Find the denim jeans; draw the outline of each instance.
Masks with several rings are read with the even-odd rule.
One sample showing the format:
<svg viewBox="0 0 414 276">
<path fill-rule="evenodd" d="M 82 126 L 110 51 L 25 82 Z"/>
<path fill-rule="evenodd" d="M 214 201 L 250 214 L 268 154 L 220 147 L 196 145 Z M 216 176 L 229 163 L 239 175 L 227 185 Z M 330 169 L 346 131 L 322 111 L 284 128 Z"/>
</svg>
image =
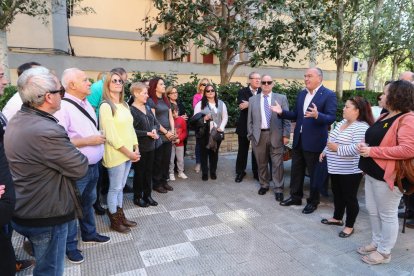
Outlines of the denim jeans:
<svg viewBox="0 0 414 276">
<path fill-rule="evenodd" d="M 108 208 L 111 214 L 116 213 L 118 207 L 122 208 L 123 204 L 123 189 L 126 183 L 130 169 L 131 165 L 131 161 L 129 160 L 119 165 L 108 169 L 109 181 L 109 189 L 107 199 Z"/>
<path fill-rule="evenodd" d="M 63 275 L 66 242 L 68 231 L 68 223 L 65 223 L 57 225 L 44 227 L 33 227 L 20 225 L 13 222 L 11 223 L 15 231 L 28 238 L 33 245 L 33 247 L 36 264 L 34 268 L 33 275 L 38 276 Z"/>
<path fill-rule="evenodd" d="M 377 246 L 377 251 L 383 254 L 390 254 L 396 242 L 398 235 L 398 230 L 399 226 L 398 219 L 398 207 L 402 194 L 396 185 L 393 190 L 390 190 L 389 186 L 386 182 L 375 179 L 366 174 L 365 179 L 365 190 L 366 208 L 367 208 L 371 224 L 372 232 L 372 244 Z"/>
<path fill-rule="evenodd" d="M 96 228 L 94 212 L 92 206 L 96 200 L 96 187 L 99 175 L 99 164 L 95 164 L 89 166 L 87 173 L 83 178 L 79 179 L 76 183 L 78 188 L 81 195 L 81 202 L 82 206 L 83 218 L 79 220 L 80 227 L 81 231 L 81 235 L 83 239 L 93 239 L 96 235 Z M 77 239 L 77 220 L 74 220 L 69 223 L 68 230 L 68 234 L 66 250 L 67 252 L 72 251 L 77 249 L 78 240 Z"/>
</svg>

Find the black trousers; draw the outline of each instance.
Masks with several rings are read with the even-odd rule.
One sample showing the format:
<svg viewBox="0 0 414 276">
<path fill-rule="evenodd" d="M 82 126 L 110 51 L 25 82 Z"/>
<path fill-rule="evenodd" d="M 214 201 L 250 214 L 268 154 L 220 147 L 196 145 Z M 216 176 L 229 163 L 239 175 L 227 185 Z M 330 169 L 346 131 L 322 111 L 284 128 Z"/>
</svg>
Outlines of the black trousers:
<svg viewBox="0 0 414 276">
<path fill-rule="evenodd" d="M 163 186 L 167 184 L 167 180 L 169 176 L 169 166 L 171 154 L 172 147 L 172 143 L 170 142 L 164 142 L 162 145 L 155 150 L 155 155 L 153 165 L 153 174 L 152 178 L 153 182 L 153 188 Z"/>
<path fill-rule="evenodd" d="M 8 226 L 4 225 L 6 226 L 0 226 L 0 274 L 3 275 L 7 276 L 11 275 L 15 275 L 16 271 L 16 259 L 14 249 L 12 245 L 11 238 L 11 233 L 6 233 Z"/>
<path fill-rule="evenodd" d="M 238 150 L 236 164 L 236 174 L 241 174 L 245 171 L 247 164 L 249 150 L 250 142 L 247 138 L 247 136 L 242 135 L 238 135 Z M 251 157 L 251 165 L 253 174 L 256 175 L 258 174 L 258 168 L 255 156 L 252 152 Z"/>
<path fill-rule="evenodd" d="M 146 197 L 151 195 L 152 187 L 153 166 L 154 160 L 155 150 L 151 151 L 145 152 L 140 152 L 141 156 L 140 161 L 133 163 L 134 174 L 133 183 L 134 198 L 142 197 L 142 196 Z"/>
<path fill-rule="evenodd" d="M 362 177 L 362 172 L 357 174 L 342 175 L 334 174 L 331 175 L 331 180 L 332 190 L 334 197 L 334 205 L 335 209 L 333 218 L 337 220 L 342 220 L 346 209 L 346 220 L 345 227 L 353 228 L 356 218 L 359 212 L 359 204 L 357 198 L 357 194 L 358 190 Z"/>
<path fill-rule="evenodd" d="M 97 197 L 97 201 L 100 197 L 100 194 L 106 194 L 108 193 L 109 185 L 109 178 L 107 168 L 102 165 L 102 161 L 100 161 L 99 164 L 99 176 L 98 181 L 96 187 Z"/>
<path fill-rule="evenodd" d="M 316 165 L 319 161 L 320 152 L 315 152 L 303 151 L 301 143 L 301 138 L 300 136 L 298 146 L 292 150 L 291 180 L 290 181 L 290 193 L 292 198 L 296 200 L 301 200 L 303 197 L 303 187 L 306 167 L 308 170 L 311 184 L 310 195 L 308 199 L 307 198 L 307 203 L 317 205 L 320 201 L 320 196 L 318 186 L 313 184 L 318 179 L 314 179 L 314 173 Z"/>
<path fill-rule="evenodd" d="M 217 142 L 217 151 L 215 152 L 212 150 L 206 148 L 207 142 L 208 144 L 208 140 L 207 136 L 202 138 L 198 138 L 200 144 L 200 148 L 201 166 L 202 175 L 208 175 L 209 170 L 210 171 L 210 175 L 212 174 L 216 174 L 218 160 L 219 150 L 221 142 Z"/>
</svg>

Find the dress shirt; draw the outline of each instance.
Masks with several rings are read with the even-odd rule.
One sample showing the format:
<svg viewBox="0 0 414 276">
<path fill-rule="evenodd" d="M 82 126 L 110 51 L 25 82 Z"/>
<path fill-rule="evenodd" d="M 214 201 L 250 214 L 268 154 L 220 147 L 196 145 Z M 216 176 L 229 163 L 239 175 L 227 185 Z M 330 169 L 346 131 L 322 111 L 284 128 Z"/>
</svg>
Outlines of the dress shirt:
<svg viewBox="0 0 414 276">
<path fill-rule="evenodd" d="M 100 133 L 94 124 L 75 106 L 72 103 L 61 100 L 61 109 L 53 115 L 60 121 L 58 123 L 64 127 L 67 133 L 69 138 L 82 138 L 94 135 L 100 135 Z M 88 159 L 90 165 L 96 164 L 98 162 L 102 159 L 104 150 L 104 145 L 100 144 L 102 145 L 88 146 L 78 148 Z M 87 111 L 92 118 L 97 122 L 96 115 L 93 108 L 86 98 L 83 101 L 77 98 L 68 93 L 66 93 L 64 97 L 74 101 Z"/>
<path fill-rule="evenodd" d="M 303 109 L 304 115 L 307 110 L 312 100 L 316 94 L 319 89 L 322 85 L 319 86 L 315 89 L 314 89 L 312 94 L 308 89 L 306 89 L 308 93 L 307 94 L 304 100 L 304 102 Z"/>
<path fill-rule="evenodd" d="M 260 97 L 261 115 L 261 129 L 268 129 L 271 127 L 267 125 L 267 121 L 264 106 L 264 102 L 265 98 L 264 95 L 266 95 L 262 92 Z M 269 108 L 271 105 L 271 98 L 272 94 L 271 91 L 268 95 L 267 100 L 269 104 Z"/>
</svg>

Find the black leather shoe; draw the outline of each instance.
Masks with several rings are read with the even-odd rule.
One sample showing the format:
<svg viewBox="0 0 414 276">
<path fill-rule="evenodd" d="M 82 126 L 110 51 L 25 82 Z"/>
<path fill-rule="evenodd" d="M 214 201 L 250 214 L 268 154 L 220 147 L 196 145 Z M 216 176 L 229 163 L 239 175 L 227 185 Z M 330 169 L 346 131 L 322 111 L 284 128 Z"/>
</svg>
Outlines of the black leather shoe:
<svg viewBox="0 0 414 276">
<path fill-rule="evenodd" d="M 166 190 L 170 191 L 173 191 L 173 187 L 168 184 L 166 184 L 163 186 Z"/>
<path fill-rule="evenodd" d="M 302 211 L 302 213 L 307 214 L 313 213 L 317 208 L 317 205 L 312 204 L 308 203 Z"/>
<path fill-rule="evenodd" d="M 208 179 L 208 175 L 207 174 L 203 174 L 202 176 L 202 180 L 205 181 L 209 180 Z"/>
<path fill-rule="evenodd" d="M 280 202 L 280 205 L 283 206 L 300 205 L 302 205 L 302 200 L 298 200 L 294 199 L 291 197 L 287 199 Z"/>
<path fill-rule="evenodd" d="M 154 187 L 153 190 L 158 192 L 159 193 L 167 193 L 168 192 L 164 187 L 160 186 L 158 187 Z"/>
<path fill-rule="evenodd" d="M 102 207 L 99 201 L 96 201 L 93 205 L 93 207 L 95 211 L 96 214 L 99 215 L 105 215 L 106 210 Z"/>
<path fill-rule="evenodd" d="M 407 210 L 406 218 L 409 219 L 410 219 L 414 218 L 414 212 L 410 210 Z M 405 212 L 399 212 L 398 215 L 399 218 L 404 218 L 405 214 Z"/>
<path fill-rule="evenodd" d="M 242 182 L 243 179 L 246 174 L 244 171 L 243 173 L 237 174 L 235 180 L 236 183 L 238 183 Z"/>
<path fill-rule="evenodd" d="M 216 173 L 210 173 L 210 176 L 212 180 L 216 180 L 217 178 L 217 177 Z"/>
<path fill-rule="evenodd" d="M 284 197 L 283 193 L 275 193 L 275 197 L 276 201 L 280 202 L 283 201 Z"/>
<path fill-rule="evenodd" d="M 123 190 L 123 193 L 133 193 L 133 189 L 131 187 L 127 185 L 126 184 Z"/>
<path fill-rule="evenodd" d="M 144 197 L 144 199 L 149 205 L 153 206 L 157 206 L 158 204 L 159 203 L 155 201 L 151 196 L 146 196 L 148 197 Z"/>
<path fill-rule="evenodd" d="M 268 190 L 269 192 L 269 188 L 260 188 L 258 192 L 259 195 L 265 195 Z"/>
<path fill-rule="evenodd" d="M 143 198 L 139 197 L 134 197 L 133 202 L 136 205 L 140 207 L 147 208 L 145 207 L 149 207 L 149 203 L 144 200 Z"/>
</svg>

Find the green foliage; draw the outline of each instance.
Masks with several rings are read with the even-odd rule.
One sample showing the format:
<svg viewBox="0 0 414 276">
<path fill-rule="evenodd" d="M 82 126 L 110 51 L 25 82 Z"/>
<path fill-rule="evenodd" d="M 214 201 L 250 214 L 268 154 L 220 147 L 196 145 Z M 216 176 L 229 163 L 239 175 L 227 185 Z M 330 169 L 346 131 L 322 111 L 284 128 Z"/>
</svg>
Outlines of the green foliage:
<svg viewBox="0 0 414 276">
<path fill-rule="evenodd" d="M 4 89 L 4 93 L 1 97 L 0 95 L 0 110 L 2 110 L 10 98 L 16 93 L 17 93 L 17 88 L 18 87 L 9 85 Z"/>
</svg>

